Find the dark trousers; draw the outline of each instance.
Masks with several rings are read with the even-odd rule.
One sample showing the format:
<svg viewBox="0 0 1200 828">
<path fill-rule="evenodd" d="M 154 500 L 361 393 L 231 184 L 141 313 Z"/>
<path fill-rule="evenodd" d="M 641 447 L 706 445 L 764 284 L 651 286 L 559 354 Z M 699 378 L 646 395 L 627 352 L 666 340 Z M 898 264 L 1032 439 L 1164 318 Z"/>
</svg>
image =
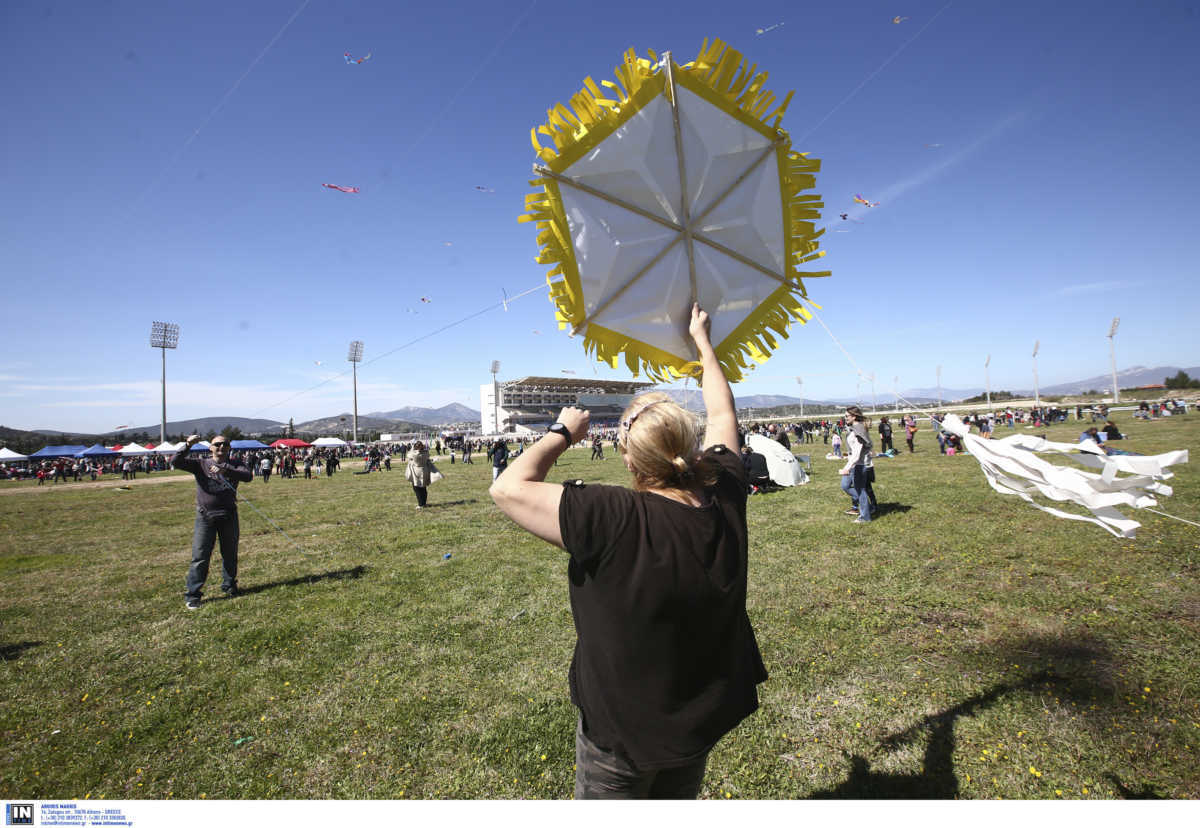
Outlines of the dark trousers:
<svg viewBox="0 0 1200 828">
<path fill-rule="evenodd" d="M 427 487 L 422 486 L 420 487 L 413 485 L 413 489 L 416 496 L 418 507 L 424 507 L 427 503 Z"/>
<path fill-rule="evenodd" d="M 209 518 L 197 512 L 194 528 L 191 565 L 186 578 L 186 598 L 199 600 L 208 574 L 211 557 L 216 542 L 219 538 L 222 563 L 222 590 L 228 592 L 237 588 L 238 548 L 240 531 L 237 512 L 219 518 Z"/>
<path fill-rule="evenodd" d="M 890 450 L 894 450 L 893 447 L 892 437 L 890 435 L 886 436 L 881 436 L 881 452 L 889 451 Z"/>
<path fill-rule="evenodd" d="M 708 754 L 686 766 L 659 770 L 641 771 L 626 757 L 606 750 L 596 745 L 582 732 L 582 721 L 578 721 L 576 735 L 576 777 L 574 799 L 696 799 L 702 786 Z"/>
</svg>

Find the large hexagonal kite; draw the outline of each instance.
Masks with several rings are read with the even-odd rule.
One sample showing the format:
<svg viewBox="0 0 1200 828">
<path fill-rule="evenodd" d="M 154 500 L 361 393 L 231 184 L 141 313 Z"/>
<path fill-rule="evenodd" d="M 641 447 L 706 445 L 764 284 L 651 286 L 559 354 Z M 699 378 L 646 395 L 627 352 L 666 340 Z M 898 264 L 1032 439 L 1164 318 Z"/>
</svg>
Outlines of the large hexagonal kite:
<svg viewBox="0 0 1200 828">
<path fill-rule="evenodd" d="M 680 67 L 670 57 L 641 59 L 630 49 L 616 72 L 619 84 L 602 81 L 612 98 L 589 78 L 570 102 L 573 112 L 559 103 L 531 136 L 540 161 L 522 220 L 537 222 L 540 263 L 554 265 L 547 275 L 560 326 L 583 336 L 586 350 L 614 367 L 623 352 L 629 370 L 663 381 L 699 374 L 694 346 L 687 332 L 691 303 L 698 302 L 712 317 L 712 341 L 729 380 L 739 380 L 750 359 L 763 363 L 793 322 L 812 318 L 801 302 L 807 295 L 801 276 L 829 276 L 829 271 L 800 273 L 796 266 L 818 258 L 820 195 L 802 193 L 813 187 L 821 162 L 791 151 L 789 136 L 778 126 L 792 94 L 779 103 L 762 87 L 767 78 L 719 40 L 705 43 L 695 61 Z M 540 145 L 538 135 L 550 136 L 555 148 Z"/>
</svg>

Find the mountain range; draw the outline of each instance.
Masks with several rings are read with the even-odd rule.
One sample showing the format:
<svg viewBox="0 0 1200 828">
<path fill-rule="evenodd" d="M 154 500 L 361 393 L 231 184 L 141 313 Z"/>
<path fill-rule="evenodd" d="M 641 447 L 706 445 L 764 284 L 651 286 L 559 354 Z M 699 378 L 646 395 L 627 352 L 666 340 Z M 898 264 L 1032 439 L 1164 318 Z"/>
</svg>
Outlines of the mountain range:
<svg viewBox="0 0 1200 828">
<path fill-rule="evenodd" d="M 390 411 L 372 412 L 358 417 L 359 432 L 402 432 L 452 424 L 479 422 L 481 413 L 457 402 L 437 408 L 408 406 Z M 168 435 L 217 432 L 230 425 L 247 435 L 284 433 L 288 424 L 272 420 L 228 416 L 198 418 L 167 423 Z M 983 387 L 943 388 L 909 388 L 898 396 L 890 391 L 877 391 L 873 400 L 880 406 L 901 402 L 928 405 L 940 400 L 950 403 L 985 394 Z M 819 400 L 780 395 L 759 394 L 736 397 L 735 404 L 739 410 L 804 405 L 807 413 L 819 414 L 857 401 L 853 398 Z M 159 433 L 159 423 L 88 435 L 52 429 L 25 431 L 0 427 L 0 441 L 24 443 L 35 434 L 53 438 L 71 436 L 83 441 L 110 441 L 123 435 L 148 434 L 153 440 Z M 1190 377 L 1200 377 L 1200 366 L 1181 369 L 1175 366 L 1146 367 L 1135 366 L 1118 372 L 1117 381 L 1121 389 L 1160 384 L 1184 370 Z M 295 424 L 295 432 L 309 436 L 341 434 L 351 429 L 352 414 L 344 413 Z M 1112 376 L 1105 374 L 1069 382 L 1040 387 L 1039 394 L 1047 396 L 1077 394 L 1092 390 L 1106 391 L 1111 388 Z M 702 396 L 698 390 L 667 390 L 669 394 L 690 410 L 703 410 Z M 1033 388 L 993 388 L 993 392 L 1003 390 L 1019 396 L 1033 397 Z M 867 390 L 858 401 L 873 402 Z"/>
</svg>

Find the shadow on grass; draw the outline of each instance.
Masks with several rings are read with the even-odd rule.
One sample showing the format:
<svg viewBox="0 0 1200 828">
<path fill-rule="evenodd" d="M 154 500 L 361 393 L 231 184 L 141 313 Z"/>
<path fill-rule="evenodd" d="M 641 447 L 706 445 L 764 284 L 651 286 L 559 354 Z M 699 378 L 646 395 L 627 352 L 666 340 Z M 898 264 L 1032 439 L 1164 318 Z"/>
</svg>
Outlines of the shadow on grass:
<svg viewBox="0 0 1200 828">
<path fill-rule="evenodd" d="M 1123 799 L 1132 800 L 1159 800 L 1168 798 L 1154 792 L 1151 785 L 1144 785 L 1141 789 L 1137 790 L 1132 789 L 1123 784 L 1119 778 L 1113 774 L 1107 774 L 1106 777 L 1115 787 Z"/>
<path fill-rule="evenodd" d="M 475 498 L 463 499 L 452 501 L 429 503 L 424 507 L 426 510 L 431 509 L 435 509 L 446 508 L 456 506 L 474 504 L 480 501 Z"/>
<path fill-rule="evenodd" d="M 951 799 L 958 795 L 959 787 L 952 760 L 955 750 L 954 723 L 959 717 L 972 715 L 996 702 L 1002 696 L 1013 691 L 1028 690 L 1055 679 L 1048 673 L 1039 673 L 1020 682 L 1000 684 L 941 712 L 926 717 L 908 729 L 885 737 L 880 745 L 886 750 L 895 750 L 927 733 L 928 739 L 920 772 L 914 774 L 873 772 L 866 757 L 852 755 L 850 776 L 838 786 L 814 792 L 810 798 L 817 799 Z"/>
<path fill-rule="evenodd" d="M 876 518 L 891 514 L 901 514 L 909 512 L 914 508 L 911 505 L 893 502 L 879 502 L 877 505 L 877 513 Z"/>
<path fill-rule="evenodd" d="M 0 660 L 9 661 L 17 658 L 25 651 L 41 645 L 44 642 L 38 641 L 25 641 L 11 644 L 0 645 Z"/>
<path fill-rule="evenodd" d="M 315 583 L 327 580 L 347 580 L 360 578 L 368 571 L 366 566 L 361 565 L 348 569 L 338 570 L 306 576 L 302 576 L 286 580 L 253 585 L 239 588 L 239 596 L 244 596 L 254 594 L 278 587 L 296 586 Z"/>
<path fill-rule="evenodd" d="M 923 736 L 927 738 L 921 771 L 913 774 L 874 772 L 866 756 L 852 755 L 850 776 L 839 785 L 812 793 L 813 799 L 949 799 L 958 796 L 959 787 L 953 764 L 955 748 L 954 724 L 959 717 L 972 715 L 990 706 L 1006 694 L 1017 692 L 1050 692 L 1056 697 L 1102 703 L 1111 708 L 1120 709 L 1114 677 L 1117 671 L 1111 651 L 1103 640 L 1085 636 L 1067 640 L 1045 636 L 1027 636 L 1007 641 L 990 649 L 986 656 L 1002 665 L 1014 665 L 1030 672 L 1020 681 L 1002 682 L 947 709 L 924 718 L 906 730 L 886 736 L 879 745 L 885 751 L 893 751 Z M 1134 791 L 1114 777 L 1109 778 L 1126 799 L 1160 798 L 1148 786 Z"/>
</svg>

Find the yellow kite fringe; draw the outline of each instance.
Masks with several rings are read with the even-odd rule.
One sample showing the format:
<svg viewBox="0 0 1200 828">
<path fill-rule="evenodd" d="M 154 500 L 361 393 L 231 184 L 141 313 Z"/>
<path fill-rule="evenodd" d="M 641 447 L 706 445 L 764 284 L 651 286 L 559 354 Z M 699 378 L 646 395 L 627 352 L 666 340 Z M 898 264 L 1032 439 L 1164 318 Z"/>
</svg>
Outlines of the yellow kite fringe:
<svg viewBox="0 0 1200 828">
<path fill-rule="evenodd" d="M 820 161 L 792 151 L 787 133 L 778 127 L 794 93 L 777 103 L 775 95 L 764 88 L 768 76 L 719 39 L 705 40 L 695 61 L 676 68 L 676 82 L 770 138 L 783 140 L 776 150 L 785 224 L 785 276 L 795 282 L 781 286 L 714 349 L 730 382 L 741 381 L 744 372 L 766 361 L 793 322 L 806 323 L 813 316 L 799 301 L 808 297 L 801 277 L 825 277 L 832 271 L 800 272 L 796 266 L 820 259 L 819 238 L 825 231 L 815 228 L 823 203 L 818 194 L 803 194 L 814 187 Z M 547 122 L 531 130 L 531 142 L 542 165 L 559 174 L 614 132 L 666 89 L 666 77 L 656 53 L 649 51 L 650 59 L 638 58 L 631 47 L 615 70 L 617 82 L 584 80 L 584 88 L 569 99 L 569 108 L 560 103 L 547 111 Z M 517 220 L 535 223 L 539 253 L 535 261 L 551 267 L 546 276 L 560 329 L 581 324 L 586 317 L 582 287 L 567 219 L 557 182 L 547 177 L 529 181 L 537 190 L 525 197 L 526 212 Z M 616 369 L 622 354 L 631 373 L 663 382 L 700 374 L 700 366 L 590 321 L 583 330 L 585 351 Z M 538 136 L 547 137 L 554 146 L 543 146 Z"/>
</svg>

